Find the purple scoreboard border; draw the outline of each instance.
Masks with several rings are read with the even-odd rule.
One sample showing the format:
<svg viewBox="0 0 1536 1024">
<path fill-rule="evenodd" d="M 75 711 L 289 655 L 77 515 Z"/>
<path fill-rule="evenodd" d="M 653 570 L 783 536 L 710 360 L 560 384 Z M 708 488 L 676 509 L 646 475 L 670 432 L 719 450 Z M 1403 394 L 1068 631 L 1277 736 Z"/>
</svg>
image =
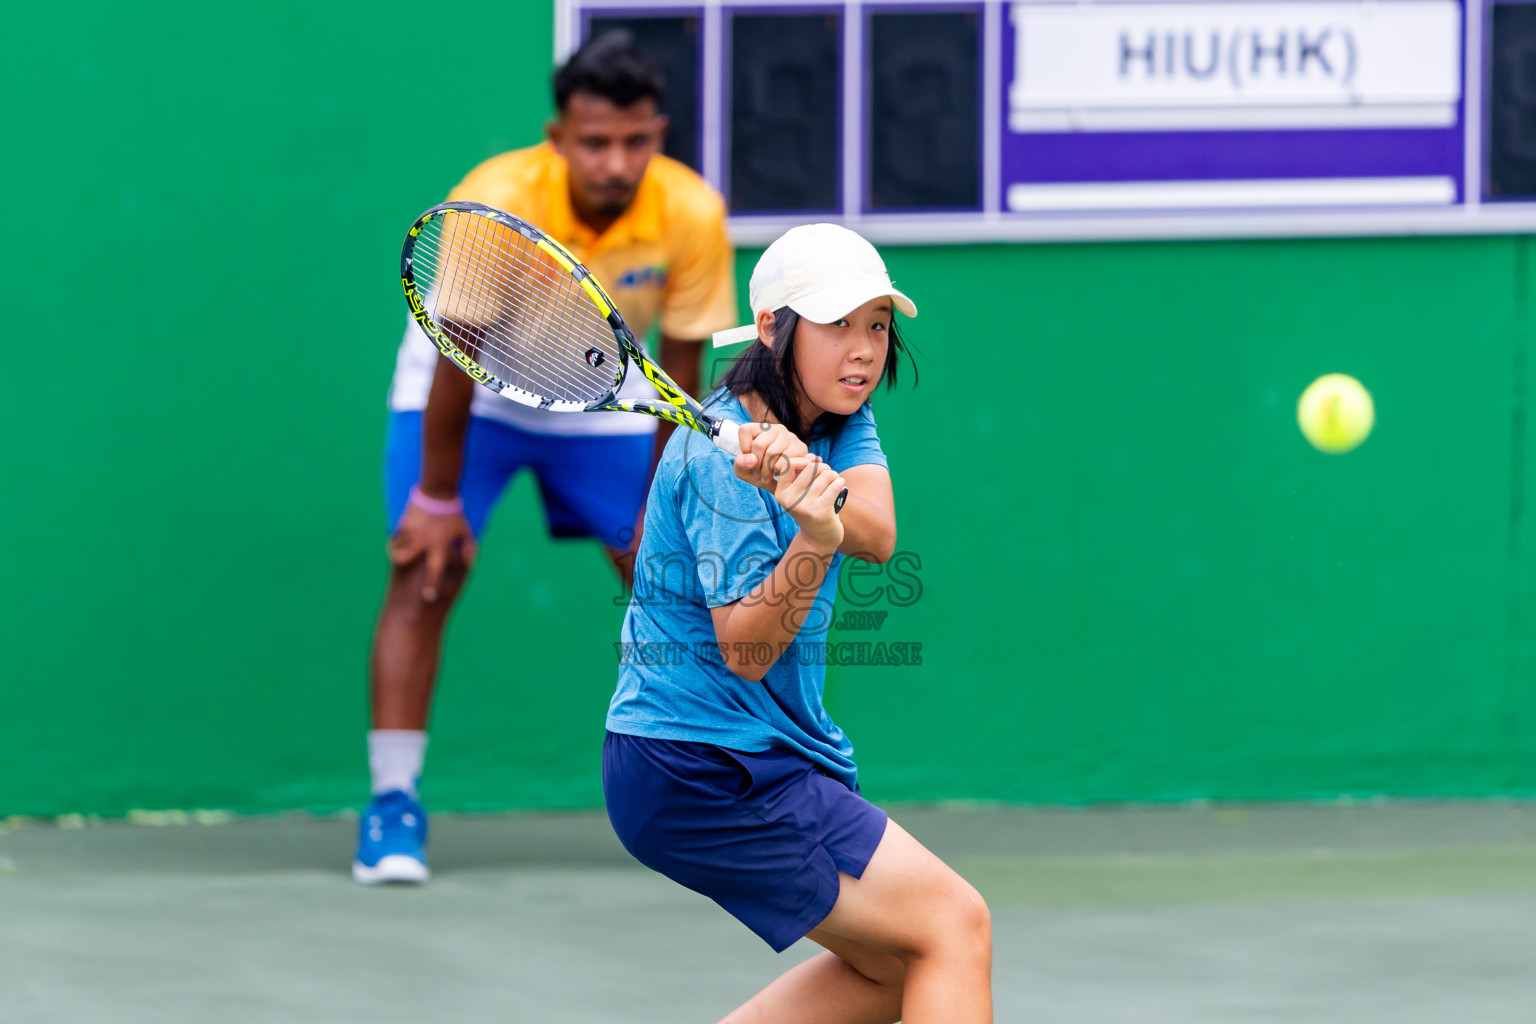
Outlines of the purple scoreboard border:
<svg viewBox="0 0 1536 1024">
<path fill-rule="evenodd" d="M 1465 201 L 1465 89 L 1458 101 L 1455 125 L 1442 128 L 1347 128 L 1304 130 L 1282 129 L 1122 132 L 1061 132 L 1013 133 L 1008 125 L 1008 90 L 1013 74 L 1016 35 L 1007 12 L 1013 4 L 1005 2 L 1002 32 L 1002 134 L 999 209 L 1006 211 L 1006 195 L 1009 184 L 1305 179 L 1309 178 L 1433 176 L 1454 178 L 1458 204 Z M 1461 11 L 1463 39 L 1466 31 L 1466 0 L 1455 0 Z M 1459 79 L 1465 82 L 1464 49 L 1458 56 Z"/>
</svg>

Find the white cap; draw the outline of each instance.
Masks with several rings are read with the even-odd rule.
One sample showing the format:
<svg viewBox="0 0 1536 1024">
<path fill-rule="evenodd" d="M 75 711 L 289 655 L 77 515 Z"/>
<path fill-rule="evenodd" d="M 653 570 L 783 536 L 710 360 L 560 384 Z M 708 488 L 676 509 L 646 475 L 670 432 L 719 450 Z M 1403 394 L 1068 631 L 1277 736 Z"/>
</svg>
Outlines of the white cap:
<svg viewBox="0 0 1536 1024">
<path fill-rule="evenodd" d="M 833 323 L 873 299 L 889 296 L 901 312 L 914 318 L 918 312 L 909 297 L 894 288 L 877 249 L 856 232 L 835 224 L 820 223 L 794 227 L 774 241 L 761 255 L 750 280 L 749 297 L 754 319 L 761 313 L 787 307 L 813 323 Z M 756 323 L 714 333 L 714 347 L 757 339 Z"/>
</svg>

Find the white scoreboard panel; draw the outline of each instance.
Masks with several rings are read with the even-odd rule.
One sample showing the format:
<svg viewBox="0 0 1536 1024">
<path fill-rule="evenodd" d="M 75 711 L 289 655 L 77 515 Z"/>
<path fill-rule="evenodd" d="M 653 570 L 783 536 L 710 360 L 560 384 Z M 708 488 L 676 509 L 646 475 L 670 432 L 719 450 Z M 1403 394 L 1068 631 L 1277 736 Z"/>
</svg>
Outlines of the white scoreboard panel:
<svg viewBox="0 0 1536 1024">
<path fill-rule="evenodd" d="M 559 0 L 556 11 L 556 57 L 562 58 L 594 32 L 627 27 L 664 70 L 674 131 L 667 150 L 697 169 L 728 198 L 736 238 L 753 245 L 810 219 L 838 220 L 881 242 L 1495 233 L 1536 231 L 1536 3 L 1525 0 L 865 0 L 815 3 L 804 0 Z"/>
</svg>

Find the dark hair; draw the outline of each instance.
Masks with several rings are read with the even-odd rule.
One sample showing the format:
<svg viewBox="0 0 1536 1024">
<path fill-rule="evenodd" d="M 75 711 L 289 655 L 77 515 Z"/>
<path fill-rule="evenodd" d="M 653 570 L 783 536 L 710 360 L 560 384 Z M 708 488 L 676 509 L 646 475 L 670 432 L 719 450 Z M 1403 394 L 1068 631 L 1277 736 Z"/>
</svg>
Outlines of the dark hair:
<svg viewBox="0 0 1536 1024">
<path fill-rule="evenodd" d="M 733 395 L 755 394 L 778 421 L 802 440 L 834 435 L 841 430 L 847 417 L 825 412 L 812 424 L 802 424 L 797 399 L 800 382 L 795 357 L 794 337 L 801 317 L 787 306 L 774 311 L 772 347 L 754 342 L 735 359 L 722 378 L 721 384 Z M 888 389 L 895 386 L 901 361 L 907 352 L 893 314 L 888 326 L 889 335 L 888 350 L 880 378 Z M 915 385 L 917 380 L 915 363 L 912 367 Z"/>
<path fill-rule="evenodd" d="M 574 53 L 553 75 L 552 83 L 556 108 L 563 113 L 573 93 L 585 92 L 608 100 L 619 108 L 627 108 L 647 97 L 660 106 L 663 93 L 663 81 L 661 75 L 642 53 L 629 31 L 618 29 L 593 37 Z"/>
</svg>

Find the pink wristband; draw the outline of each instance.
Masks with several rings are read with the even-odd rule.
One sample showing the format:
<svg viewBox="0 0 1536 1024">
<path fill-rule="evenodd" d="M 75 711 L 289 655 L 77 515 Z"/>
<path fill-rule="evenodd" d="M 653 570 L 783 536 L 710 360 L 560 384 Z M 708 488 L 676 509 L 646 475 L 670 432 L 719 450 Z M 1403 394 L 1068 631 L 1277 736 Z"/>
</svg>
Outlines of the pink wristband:
<svg viewBox="0 0 1536 1024">
<path fill-rule="evenodd" d="M 463 505 L 461 497 L 456 496 L 450 500 L 436 499 L 423 494 L 418 486 L 413 486 L 410 491 L 408 501 L 410 505 L 430 514 L 440 516 L 456 515 L 463 513 Z"/>
</svg>

